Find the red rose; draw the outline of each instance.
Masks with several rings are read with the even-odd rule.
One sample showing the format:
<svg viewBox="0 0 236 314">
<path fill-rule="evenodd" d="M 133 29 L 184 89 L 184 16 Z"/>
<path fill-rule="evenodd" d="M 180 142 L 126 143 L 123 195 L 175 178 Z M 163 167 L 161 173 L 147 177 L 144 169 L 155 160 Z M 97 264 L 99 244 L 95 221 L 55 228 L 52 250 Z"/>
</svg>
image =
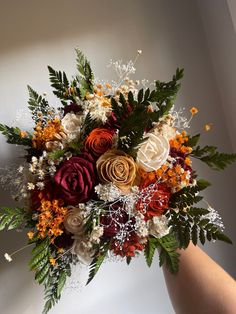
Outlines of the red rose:
<svg viewBox="0 0 236 314">
<path fill-rule="evenodd" d="M 103 154 L 109 149 L 112 147 L 113 141 L 114 131 L 110 130 L 111 129 L 99 128 L 94 128 L 88 136 L 85 141 L 85 147 L 88 151 L 89 152 L 98 157 L 99 156 Z"/>
<path fill-rule="evenodd" d="M 93 188 L 95 184 L 95 169 L 94 165 L 93 160 L 90 155 L 86 153 L 77 157 L 73 157 L 63 163 L 56 173 L 54 179 L 58 189 L 59 194 L 66 203 L 70 205 L 76 205 L 76 204 L 88 201 L 93 191 Z"/>
</svg>

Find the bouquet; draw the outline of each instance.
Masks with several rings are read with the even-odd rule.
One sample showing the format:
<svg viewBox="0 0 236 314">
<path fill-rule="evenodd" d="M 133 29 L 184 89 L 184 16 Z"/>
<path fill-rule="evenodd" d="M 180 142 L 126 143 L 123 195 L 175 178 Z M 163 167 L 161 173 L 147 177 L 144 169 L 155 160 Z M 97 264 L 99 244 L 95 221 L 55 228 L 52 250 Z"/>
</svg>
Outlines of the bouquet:
<svg viewBox="0 0 236 314">
<path fill-rule="evenodd" d="M 89 264 L 88 283 L 92 280 L 107 256 L 119 256 L 129 264 L 134 257 L 143 252 L 148 266 L 152 264 L 154 253 L 158 248 L 160 266 L 165 264 L 171 273 L 178 272 L 179 256 L 179 249 L 186 249 L 191 240 L 195 246 L 199 240 L 203 245 L 206 240 L 220 240 L 231 243 L 231 241 L 223 232 L 224 227 L 218 212 L 207 203 L 200 194 L 210 184 L 205 180 L 199 179 L 192 166 L 192 159 L 197 158 L 215 170 L 221 170 L 236 160 L 236 154 L 219 153 L 215 146 L 199 147 L 200 134 L 190 135 L 187 131 L 191 119 L 199 110 L 193 106 L 190 110 L 190 119 L 185 118 L 182 111 L 177 111 L 174 104 L 183 74 L 183 69 L 178 69 L 170 82 L 156 81 L 150 84 L 146 81 L 132 81 L 129 76 L 135 72 L 135 60 L 124 64 L 120 61 L 109 63 L 118 73 L 118 80 L 110 83 L 95 81 L 90 64 L 80 50 L 76 48 L 77 62 L 77 73 L 70 81 L 65 72 L 55 71 L 52 67 L 48 67 L 53 92 L 61 102 L 58 108 L 49 105 L 45 95 L 41 96 L 28 85 L 29 95 L 28 107 L 34 123 L 31 131 L 0 124 L 0 130 L 10 144 L 22 145 L 25 150 L 25 160 L 19 168 L 15 182 L 18 191 L 14 197 L 19 204 L 15 207 L 1 207 L 0 212 L 0 230 L 22 229 L 27 231 L 28 244 L 33 246 L 29 268 L 35 272 L 35 280 L 40 284 L 44 285 L 46 302 L 43 313 L 47 313 L 60 298 L 67 279 L 71 274 L 71 266 L 80 263 Z M 5 258 L 10 262 L 15 253 L 11 254 L 6 253 Z M 207 131 L 211 125 L 205 125 Z"/>
</svg>

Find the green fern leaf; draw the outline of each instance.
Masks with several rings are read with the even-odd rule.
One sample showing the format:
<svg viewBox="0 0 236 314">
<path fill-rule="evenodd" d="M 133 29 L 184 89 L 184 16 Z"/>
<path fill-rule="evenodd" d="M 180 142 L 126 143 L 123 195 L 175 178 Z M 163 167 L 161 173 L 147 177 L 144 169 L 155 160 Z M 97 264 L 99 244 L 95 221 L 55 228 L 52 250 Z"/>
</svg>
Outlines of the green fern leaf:
<svg viewBox="0 0 236 314">
<path fill-rule="evenodd" d="M 174 274 L 178 272 L 179 264 L 179 258 L 180 254 L 175 251 L 179 248 L 178 242 L 174 236 L 175 235 L 169 234 L 161 238 L 157 239 L 157 244 L 160 249 L 159 259 L 159 263 L 161 267 L 164 263 L 170 272 Z"/>
<path fill-rule="evenodd" d="M 194 149 L 190 155 L 200 160 L 205 163 L 211 168 L 215 170 L 222 170 L 226 168 L 229 165 L 236 161 L 236 155 L 235 153 L 231 154 L 225 153 L 221 153 L 217 151 L 217 147 L 213 146 L 208 146 L 208 145 L 202 148 L 198 146 Z"/>
<path fill-rule="evenodd" d="M 108 252 L 109 244 L 107 244 L 104 246 L 104 250 L 101 252 L 100 252 L 95 256 L 90 265 L 89 276 L 89 277 L 86 284 L 87 286 L 90 283 L 98 271 L 106 256 L 107 252 Z"/>
<path fill-rule="evenodd" d="M 145 247 L 144 254 L 146 261 L 148 266 L 151 267 L 153 260 L 153 259 L 157 245 L 157 241 L 156 238 L 153 238 L 149 237 L 147 243 Z"/>
<path fill-rule="evenodd" d="M 14 208 L 2 207 L 4 208 L 0 208 L 0 231 L 4 229 L 6 229 L 10 230 L 18 228 L 24 224 L 25 223 L 26 223 L 28 217 L 24 209 L 22 208 Z"/>
</svg>

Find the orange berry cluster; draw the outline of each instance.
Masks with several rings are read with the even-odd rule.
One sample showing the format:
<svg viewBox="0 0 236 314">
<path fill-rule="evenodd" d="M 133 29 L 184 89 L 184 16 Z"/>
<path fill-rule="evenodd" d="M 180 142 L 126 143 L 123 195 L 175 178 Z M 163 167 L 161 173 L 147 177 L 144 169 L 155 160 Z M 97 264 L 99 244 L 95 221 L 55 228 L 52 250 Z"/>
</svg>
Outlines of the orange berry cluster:
<svg viewBox="0 0 236 314">
<path fill-rule="evenodd" d="M 186 131 L 181 132 L 183 133 L 177 134 L 175 138 L 170 140 L 170 147 L 176 149 L 178 151 L 179 151 L 184 154 L 188 154 L 192 152 L 192 148 L 182 144 L 187 143 L 189 139 L 187 135 Z"/>
<path fill-rule="evenodd" d="M 55 199 L 51 201 L 43 199 L 41 201 L 41 206 L 39 209 L 40 213 L 38 222 L 36 226 L 37 230 L 38 230 L 39 234 L 38 234 L 40 238 L 44 238 L 47 236 L 51 238 L 51 242 L 53 242 L 56 237 L 60 236 L 63 232 L 63 225 L 62 225 L 68 210 L 67 208 L 62 207 L 63 203 L 63 202 L 57 199 Z"/>
<path fill-rule="evenodd" d="M 51 141 L 55 140 L 55 135 L 63 131 L 63 128 L 59 119 L 55 119 L 53 120 L 49 120 L 44 128 L 43 126 L 42 128 L 42 124 L 40 121 L 37 125 L 34 132 L 32 140 L 33 147 L 39 149 L 44 147 L 45 143 Z"/>
</svg>

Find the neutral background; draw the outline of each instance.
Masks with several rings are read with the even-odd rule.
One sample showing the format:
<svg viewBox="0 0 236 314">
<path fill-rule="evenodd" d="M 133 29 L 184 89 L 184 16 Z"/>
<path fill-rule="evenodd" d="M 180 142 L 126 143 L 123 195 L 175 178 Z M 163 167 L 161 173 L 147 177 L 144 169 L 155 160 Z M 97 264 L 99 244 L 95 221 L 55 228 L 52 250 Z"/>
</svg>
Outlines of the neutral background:
<svg viewBox="0 0 236 314">
<path fill-rule="evenodd" d="M 186 107 L 186 115 L 190 106 L 199 107 L 199 112 L 192 124 L 192 134 L 202 131 L 205 123 L 214 123 L 211 133 L 203 133 L 201 144 L 211 143 L 218 146 L 220 150 L 231 151 L 236 150 L 236 121 L 236 94 L 234 85 L 236 81 L 236 39 L 235 35 L 236 21 L 236 1 L 216 0 L 118 0 L 102 0 L 98 1 L 72 0 L 28 1 L 0 0 L 0 122 L 9 124 L 14 120 L 18 110 L 26 108 L 28 94 L 25 85 L 29 84 L 41 93 L 47 91 L 52 102 L 46 65 L 50 65 L 57 69 L 62 69 L 71 74 L 75 74 L 75 58 L 74 47 L 80 47 L 90 60 L 96 74 L 99 78 L 108 79 L 113 77 L 106 65 L 111 58 L 115 60 L 122 58 L 126 61 L 134 57 L 137 49 L 143 49 L 143 54 L 138 63 L 136 78 L 169 80 L 177 67 L 185 67 L 185 74 L 182 89 L 177 101 L 178 107 Z M 101 269 L 93 282 L 79 292 L 74 290 L 65 293 L 60 303 L 51 313 L 66 314 L 90 314 L 94 313 L 113 314 L 174 314 L 165 286 L 162 272 L 158 267 L 157 256 L 150 270 L 146 266 L 144 260 L 141 256 L 128 267 L 123 263 L 106 263 Z M 19 254 L 10 265 L 3 260 L 4 251 L 10 252 L 23 245 L 26 239 L 25 235 L 12 232 L 1 232 L 0 237 L 0 294 L 1 314 L 40 314 L 43 303 L 43 292 L 33 281 L 33 274 L 28 271 L 27 262 L 30 254 L 28 250 Z M 200 176 L 209 180 L 214 184 L 206 193 L 206 198 L 222 215 L 228 234 L 236 244 L 235 223 L 235 165 L 223 173 L 216 173 L 201 164 L 196 163 Z M 204 249 L 236 278 L 236 249 L 226 244 L 211 243 Z M 6 144 L 4 138 L 0 135 L 0 166 L 8 165 L 17 160 L 18 148 Z M 10 198 L 0 189 L 0 205 L 10 204 Z"/>
</svg>

